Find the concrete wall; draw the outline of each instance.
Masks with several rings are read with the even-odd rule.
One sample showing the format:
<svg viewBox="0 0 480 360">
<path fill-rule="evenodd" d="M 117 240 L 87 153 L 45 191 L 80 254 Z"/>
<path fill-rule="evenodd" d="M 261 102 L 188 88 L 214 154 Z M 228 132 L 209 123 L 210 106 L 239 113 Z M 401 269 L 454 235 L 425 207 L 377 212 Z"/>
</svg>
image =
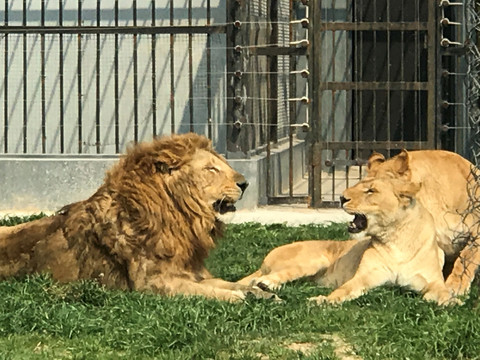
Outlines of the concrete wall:
<svg viewBox="0 0 480 360">
<path fill-rule="evenodd" d="M 88 198 L 101 185 L 106 170 L 119 159 L 115 155 L 96 156 L 86 155 L 68 156 L 14 155 L 4 156 L 0 160 L 0 213 L 30 213 L 44 211 L 55 211 L 67 204 Z M 233 159 L 228 161 L 234 169 L 244 174 L 250 184 L 243 198 L 237 205 L 237 209 L 251 209 L 267 203 L 266 185 L 267 173 L 267 159 L 264 153 L 248 159 Z M 272 182 L 274 194 L 286 193 L 288 189 L 288 149 L 284 146 L 273 150 L 271 156 Z M 294 146 L 295 181 L 299 181 L 304 170 L 305 147 L 303 142 L 299 142 Z"/>
</svg>

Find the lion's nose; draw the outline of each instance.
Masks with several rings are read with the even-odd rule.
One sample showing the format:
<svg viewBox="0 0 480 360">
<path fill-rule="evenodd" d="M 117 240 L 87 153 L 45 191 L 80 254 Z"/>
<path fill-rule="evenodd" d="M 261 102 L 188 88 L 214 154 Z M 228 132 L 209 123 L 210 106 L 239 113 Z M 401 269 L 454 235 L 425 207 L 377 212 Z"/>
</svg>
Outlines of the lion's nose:
<svg viewBox="0 0 480 360">
<path fill-rule="evenodd" d="M 347 197 L 341 196 L 340 197 L 340 202 L 342 207 L 346 202 L 350 201 L 350 199 L 345 198 Z"/>
<path fill-rule="evenodd" d="M 237 182 L 237 186 L 241 189 L 242 193 L 244 193 L 249 184 L 246 180 L 245 181 L 238 183 Z"/>
</svg>

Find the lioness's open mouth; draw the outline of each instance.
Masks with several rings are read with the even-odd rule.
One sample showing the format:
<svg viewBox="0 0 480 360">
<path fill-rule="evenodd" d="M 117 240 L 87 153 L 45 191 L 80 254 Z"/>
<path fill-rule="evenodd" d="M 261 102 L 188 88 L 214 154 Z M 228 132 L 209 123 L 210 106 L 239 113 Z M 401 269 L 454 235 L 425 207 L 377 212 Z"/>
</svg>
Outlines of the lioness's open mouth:
<svg viewBox="0 0 480 360">
<path fill-rule="evenodd" d="M 213 205 L 215 211 L 222 215 L 228 212 L 235 212 L 236 210 L 236 208 L 233 202 L 230 202 L 226 200 L 217 200 Z"/>
<path fill-rule="evenodd" d="M 348 230 L 348 232 L 353 233 L 358 233 L 366 229 L 367 227 L 367 219 L 365 215 L 356 213 L 354 217 L 353 221 L 349 223 Z"/>
</svg>

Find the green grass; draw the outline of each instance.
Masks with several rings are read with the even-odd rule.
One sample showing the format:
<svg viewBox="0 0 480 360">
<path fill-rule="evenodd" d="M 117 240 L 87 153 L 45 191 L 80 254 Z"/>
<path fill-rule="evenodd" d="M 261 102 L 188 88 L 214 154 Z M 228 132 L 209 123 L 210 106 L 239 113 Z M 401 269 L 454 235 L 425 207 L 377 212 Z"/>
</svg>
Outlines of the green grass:
<svg viewBox="0 0 480 360">
<path fill-rule="evenodd" d="M 198 298 L 167 298 L 154 295 L 107 290 L 87 281 L 69 284 L 58 284 L 46 275 L 0 282 L 0 359 L 261 359 L 331 359 L 335 359 L 334 344 L 326 335 L 335 333 L 352 346 L 356 354 L 366 359 L 480 359 L 480 315 L 477 285 L 463 307 L 441 308 L 424 301 L 416 294 L 397 288 L 382 287 L 359 299 L 340 306 L 314 306 L 307 302 L 307 297 L 327 293 L 331 290 L 298 280 L 277 292 L 284 302 L 280 303 L 249 298 L 244 303 L 232 304 Z M 300 239 L 343 239 L 347 237 L 344 225 L 286 227 L 288 226 L 251 224 L 229 225 L 224 238 L 210 257 L 207 265 L 214 275 L 230 280 L 236 280 L 257 268 L 268 251 L 276 246 Z M 287 348 L 290 343 L 307 343 L 313 345 L 313 351 L 306 355 Z M 11 218 L 1 223 L 10 225 L 24 220 Z"/>
</svg>

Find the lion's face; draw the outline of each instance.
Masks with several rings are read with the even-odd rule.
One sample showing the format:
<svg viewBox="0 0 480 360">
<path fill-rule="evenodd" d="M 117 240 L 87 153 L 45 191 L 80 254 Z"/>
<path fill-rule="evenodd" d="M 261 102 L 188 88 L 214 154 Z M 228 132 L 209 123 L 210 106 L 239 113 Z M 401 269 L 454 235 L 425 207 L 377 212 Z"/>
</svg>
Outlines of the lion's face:
<svg viewBox="0 0 480 360">
<path fill-rule="evenodd" d="M 200 149 L 195 152 L 190 163 L 191 173 L 194 177 L 195 184 L 201 191 L 204 197 L 204 201 L 212 205 L 217 214 L 222 214 L 236 210 L 234 204 L 240 199 L 248 185 L 248 183 L 243 175 L 234 170 L 221 155 L 216 154 L 210 151 Z"/>
<path fill-rule="evenodd" d="M 357 233 L 364 232 L 368 235 L 377 235 L 387 227 L 393 224 L 404 216 L 405 212 L 409 207 L 414 205 L 414 197 L 421 185 L 410 182 L 392 179 L 380 179 L 368 177 L 344 191 L 341 200 L 342 207 L 348 213 L 355 216 L 353 220 L 349 225 L 348 230 L 351 233 Z"/>
</svg>

